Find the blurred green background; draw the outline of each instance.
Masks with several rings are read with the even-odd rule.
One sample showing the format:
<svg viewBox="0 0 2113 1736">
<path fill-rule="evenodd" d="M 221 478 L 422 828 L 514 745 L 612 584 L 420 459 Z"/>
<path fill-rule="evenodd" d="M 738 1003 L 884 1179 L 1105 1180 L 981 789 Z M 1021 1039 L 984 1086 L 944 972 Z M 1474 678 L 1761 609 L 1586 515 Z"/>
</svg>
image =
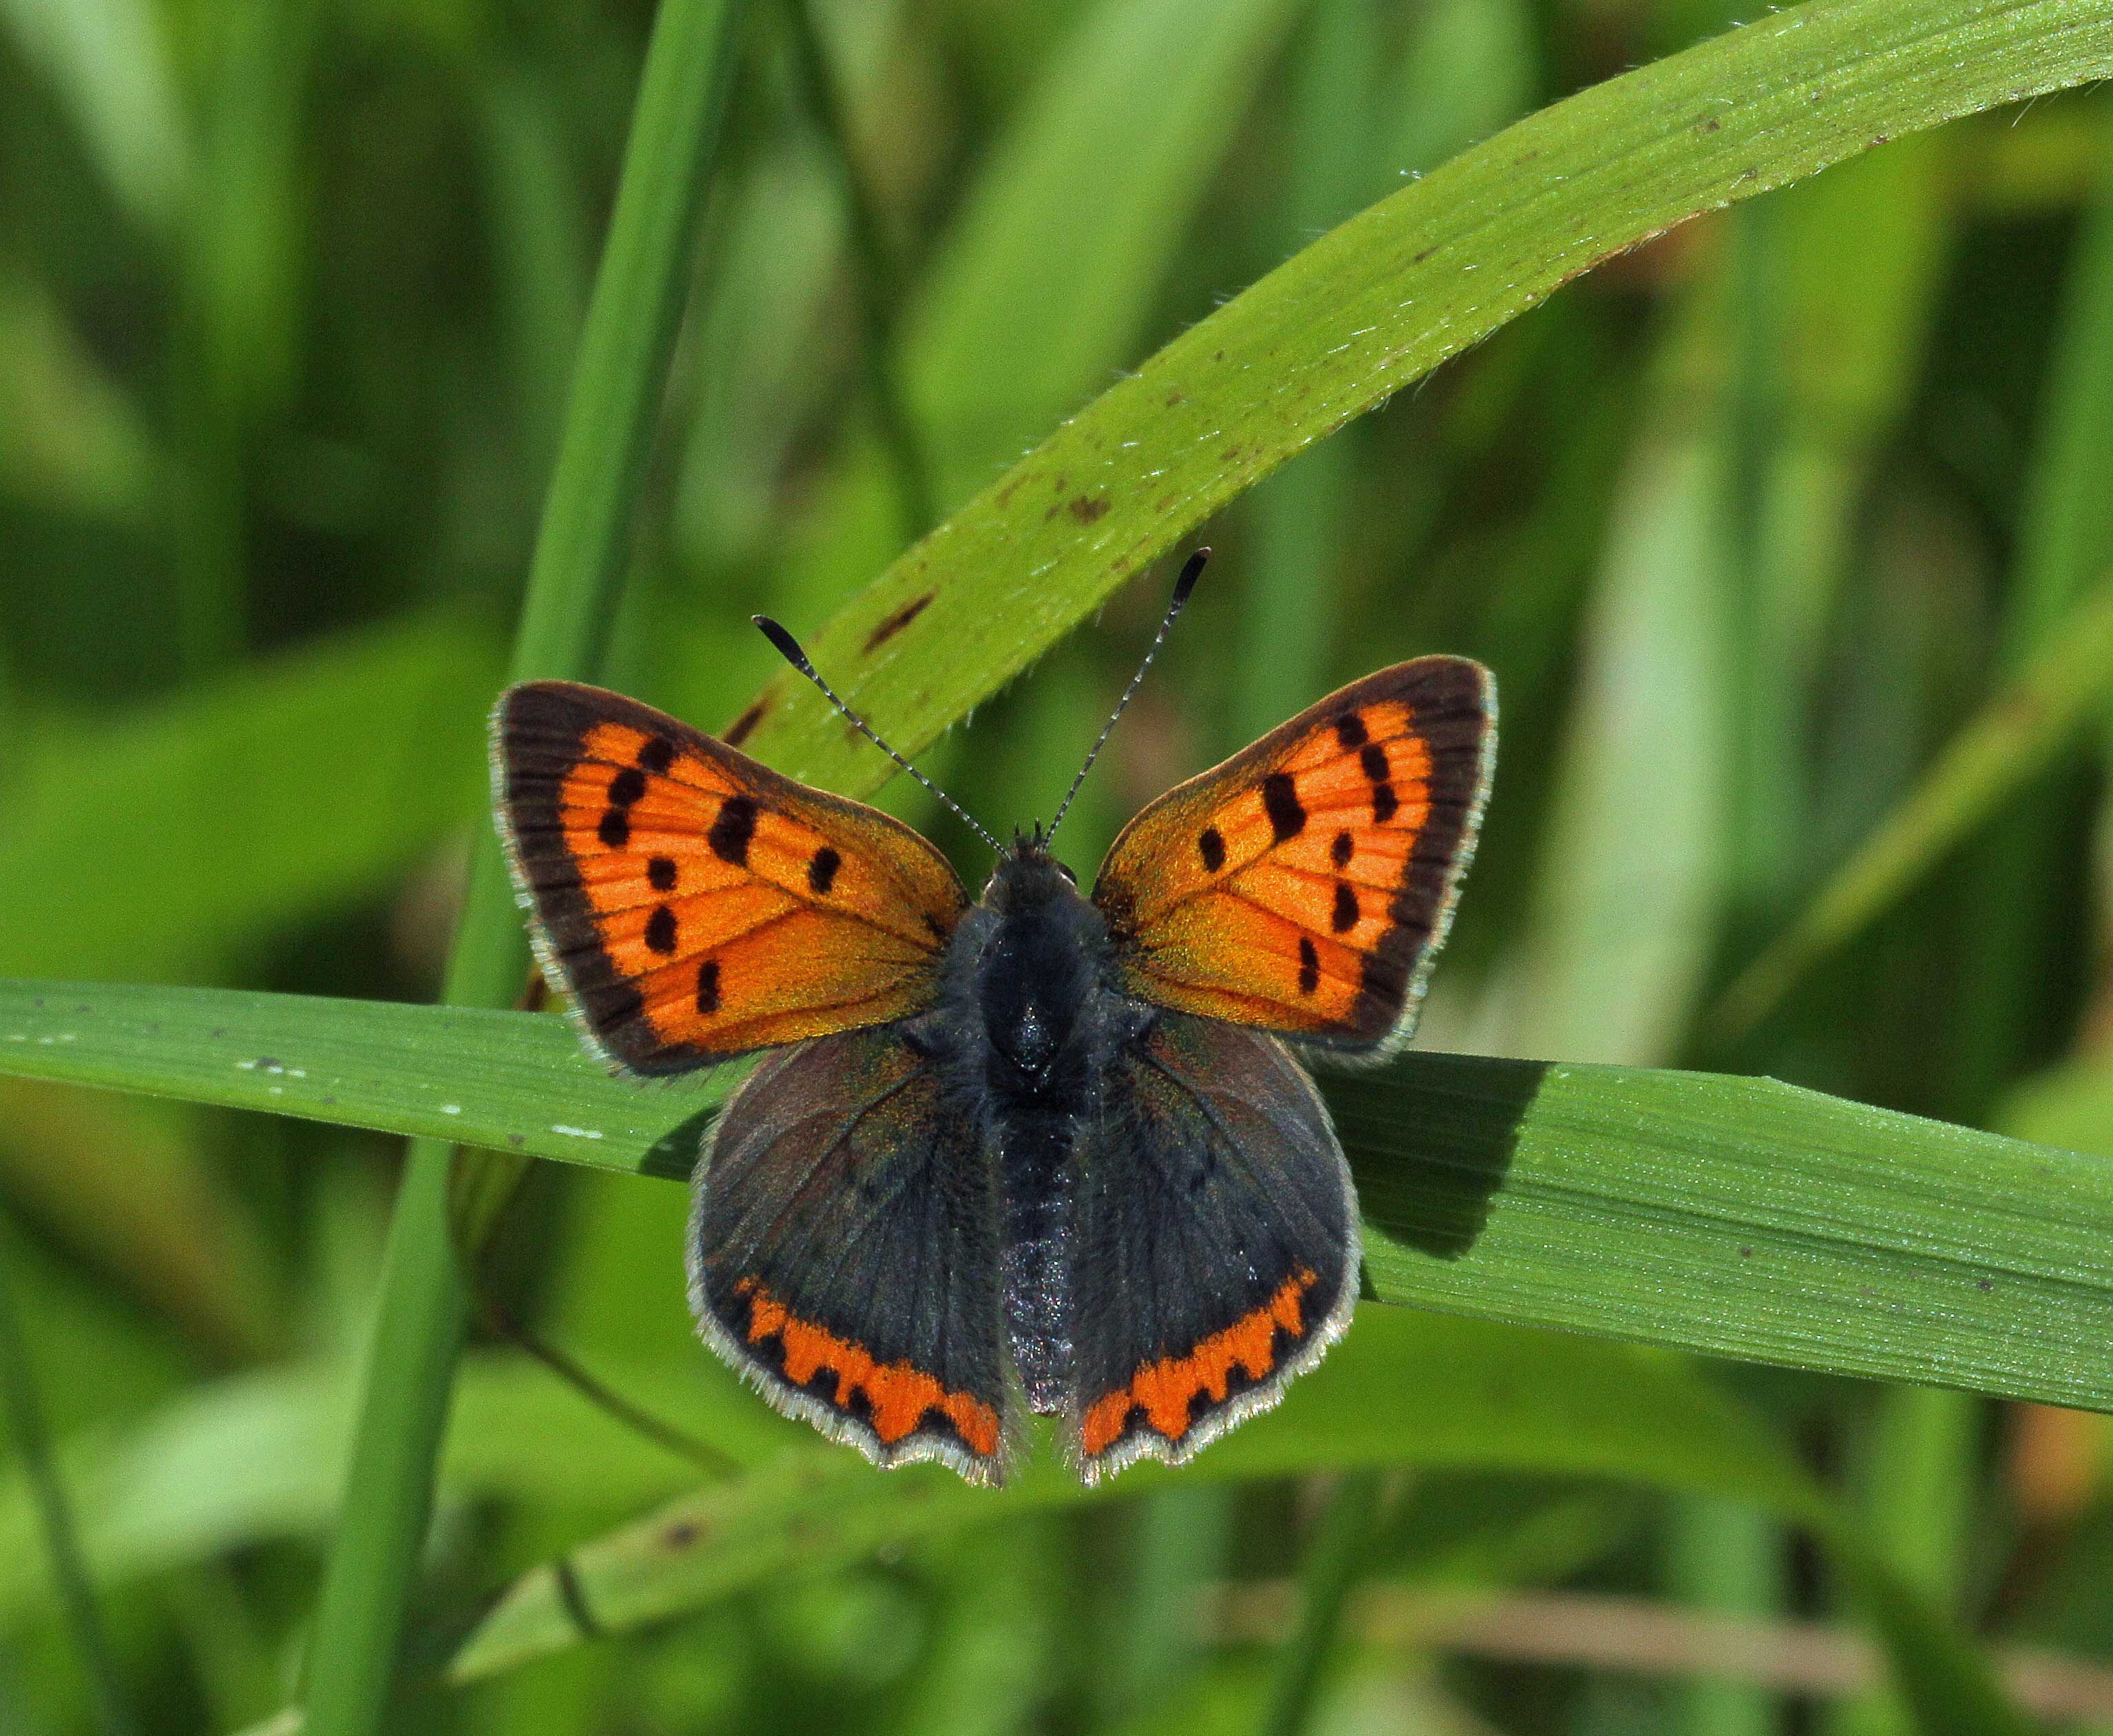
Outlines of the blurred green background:
<svg viewBox="0 0 2113 1736">
<path fill-rule="evenodd" d="M 1948 125 L 1627 252 L 1256 487 L 1208 527 L 1214 568 L 1066 827 L 1082 869 L 1142 802 L 1355 674 L 1426 651 L 1473 655 L 1497 670 L 1504 713 L 1495 806 L 1420 1040 L 1438 1049 L 1766 1073 L 1868 1102 L 2113 1154 L 2103 722 L 2042 765 L 1998 776 L 1987 813 L 1756 1021 L 1723 999 L 2106 577 L 2113 541 L 2113 104 L 2093 90 Z M 504 669 L 652 11 L 638 0 L 0 0 L 0 973 L 422 1001 L 436 995 L 485 794 L 482 722 Z M 605 679 L 711 729 L 732 720 L 775 667 L 751 611 L 806 631 L 1120 372 L 1326 231 L 1524 113 L 1732 25 L 1719 0 L 1097 0 L 1089 4 L 758 2 L 750 11 Z M 1809 1542 L 1749 1507 L 1471 1464 L 1440 1472 L 1183 1482 L 817 1563 L 664 1627 L 583 1645 L 405 1712 L 405 1729 L 475 1732 L 903 1731 L 1891 1732 L 1902 1715 L 1841 1660 L 1864 1642 Z M 0 1080 L 0 1338 L 18 1457 L 38 1410 L 80 1501 L 119 1693 L 144 1731 L 235 1730 L 288 1703 L 313 1607 L 399 1149 L 352 1131 Z M 2113 1516 L 2100 1418 L 1805 1375 L 1695 1364 L 1855 1507 L 1905 1575 L 1994 1647 L 2063 1653 L 2070 1721 L 2112 1726 Z M 413 1624 L 430 1662 L 508 1580 L 692 1482 L 496 1341 L 456 1438 Z M 679 1189 L 538 1172 L 490 1281 L 512 1315 L 659 1412 L 754 1405 L 692 1341 L 681 1283 Z M 1048 814 L 1163 606 L 1155 581 L 1132 587 L 923 761 L 994 829 Z M 0 1735 L 107 1729 L 17 1466 L 0 1464 Z M 512 1395 L 580 1432 L 577 1454 L 523 1469 L 505 1450 Z M 883 798 L 981 875 L 973 843 L 900 779 Z"/>
</svg>

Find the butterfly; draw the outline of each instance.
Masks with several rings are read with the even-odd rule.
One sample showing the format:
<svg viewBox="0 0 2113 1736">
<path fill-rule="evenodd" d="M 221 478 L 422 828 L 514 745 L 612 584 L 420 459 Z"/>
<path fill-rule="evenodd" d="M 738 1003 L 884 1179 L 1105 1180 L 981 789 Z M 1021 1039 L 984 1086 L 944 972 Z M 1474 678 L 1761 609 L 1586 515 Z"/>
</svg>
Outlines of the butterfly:
<svg viewBox="0 0 2113 1736">
<path fill-rule="evenodd" d="M 774 1405 L 885 1466 L 937 1460 L 975 1482 L 998 1483 L 1019 1454 L 1029 1412 L 1054 1414 L 1066 1453 L 1089 1482 L 1146 1456 L 1176 1464 L 1276 1399 L 1349 1326 L 1362 1259 L 1356 1194 L 1326 1108 L 1298 1058 L 1374 1060 L 1406 1041 L 1474 844 L 1494 759 L 1494 680 L 1473 661 L 1431 656 L 1358 679 L 1146 807 L 1116 838 L 1088 896 L 1052 848 L 1056 829 L 1116 720 L 1111 716 L 1052 821 L 1002 844 L 956 806 L 998 856 L 979 899 L 932 843 L 888 815 L 783 777 L 731 746 L 620 695 L 566 683 L 533 682 L 507 691 L 493 719 L 497 820 L 544 972 L 570 995 L 589 1045 L 621 1072 L 671 1076 L 763 1051 L 704 1140 L 687 1241 L 690 1300 L 702 1338 Z M 837 698 L 782 627 L 757 623 L 851 722 L 928 784 Z M 1202 570 L 1203 550 L 1183 571 L 1154 653 Z"/>
</svg>

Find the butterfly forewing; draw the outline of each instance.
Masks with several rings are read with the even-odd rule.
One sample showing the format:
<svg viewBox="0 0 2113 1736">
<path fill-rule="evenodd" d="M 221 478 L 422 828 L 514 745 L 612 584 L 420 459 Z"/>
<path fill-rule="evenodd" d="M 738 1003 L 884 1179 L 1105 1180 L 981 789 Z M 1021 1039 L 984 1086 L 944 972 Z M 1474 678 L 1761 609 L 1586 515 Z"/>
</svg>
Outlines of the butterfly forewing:
<svg viewBox="0 0 2113 1736">
<path fill-rule="evenodd" d="M 511 688 L 494 716 L 494 775 L 503 835 L 546 971 L 575 998 L 589 1033 L 609 1059 L 637 1072 L 676 1072 L 746 1051 L 901 1018 L 931 1002 L 938 954 L 968 900 L 949 864 L 914 831 L 876 811 L 798 784 L 663 713 L 611 693 L 567 683 L 537 683 Z"/>
<path fill-rule="evenodd" d="M 1311 1364 L 1349 1323 L 1360 1260 L 1354 1199 L 1348 1169 L 1320 1097 L 1280 1041 L 1261 1033 L 1170 1012 L 1121 1053 L 1103 1096 L 1105 1108 L 1080 1153 L 1070 1310 L 1075 1389 L 1070 1437 L 1088 1478 L 1148 1455 L 1178 1463 L 1247 1415 L 1273 1404 L 1291 1377 Z"/>
<path fill-rule="evenodd" d="M 999 1263 L 993 1172 L 974 1118 L 899 1026 L 820 1039 L 768 1056 L 729 1103 L 713 1135 L 699 1176 L 690 1248 L 691 1303 L 705 1338 L 781 1409 L 855 1445 L 879 1464 L 937 1458 L 976 1482 L 997 1481 L 1006 1451 Z"/>
<path fill-rule="evenodd" d="M 1353 683 L 1148 806 L 1119 837 L 1102 870 L 1093 897 L 1107 917 L 1125 989 L 1156 1004 L 1276 1031 L 1331 1049 L 1384 1052 L 1408 1035 L 1430 959 L 1444 937 L 1458 882 L 1472 853 L 1494 753 L 1495 695 L 1489 672 L 1467 660 L 1433 656 L 1394 666 Z"/>
</svg>

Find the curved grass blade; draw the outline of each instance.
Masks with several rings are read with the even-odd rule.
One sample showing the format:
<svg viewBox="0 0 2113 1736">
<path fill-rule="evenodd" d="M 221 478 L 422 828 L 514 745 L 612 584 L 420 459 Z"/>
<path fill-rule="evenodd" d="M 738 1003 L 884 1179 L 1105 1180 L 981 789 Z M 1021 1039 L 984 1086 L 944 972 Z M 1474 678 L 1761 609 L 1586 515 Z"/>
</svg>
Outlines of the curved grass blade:
<svg viewBox="0 0 2113 1736">
<path fill-rule="evenodd" d="M 901 559 L 807 645 L 817 664 L 902 751 L 913 755 L 1022 669 L 1128 578 L 1290 455 L 1420 377 L 1602 260 L 1688 218 L 1793 181 L 1892 137 L 2003 102 L 2113 74 L 2113 0 L 1819 0 L 1782 11 L 1540 111 L 1344 224 L 1185 332 L 1070 421 Z M 879 773 L 789 676 L 772 683 L 749 716 L 746 746 L 783 771 L 837 788 L 870 788 Z"/>
<path fill-rule="evenodd" d="M 2113 1177 L 2097 1160 L 1749 1078 L 1605 1066 L 1559 1066 L 1411 1052 L 1383 1072 L 1326 1080 L 1365 1207 L 1367 1272 L 1380 1299 L 1832 1373 L 1893 1378 L 2102 1410 L 2113 1400 Z M 734 1081 L 723 1072 L 688 1085 L 649 1087 L 604 1074 L 554 1017 L 214 991 L 0 983 L 0 1071 L 423 1135 L 625 1172 L 686 1178 L 709 1115 Z"/>
</svg>

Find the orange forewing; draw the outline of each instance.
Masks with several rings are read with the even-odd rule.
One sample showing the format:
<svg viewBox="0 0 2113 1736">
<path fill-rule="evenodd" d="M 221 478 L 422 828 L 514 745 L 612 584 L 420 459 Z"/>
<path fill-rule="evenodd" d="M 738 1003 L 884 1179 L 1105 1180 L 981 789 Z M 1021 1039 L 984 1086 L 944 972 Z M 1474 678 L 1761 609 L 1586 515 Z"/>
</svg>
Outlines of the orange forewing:
<svg viewBox="0 0 2113 1736">
<path fill-rule="evenodd" d="M 1472 852 L 1494 753 L 1494 688 L 1486 669 L 1463 658 L 1431 657 L 1394 666 L 1344 688 L 1218 766 L 1178 787 L 1144 810 L 1118 838 L 1102 867 L 1093 897 L 1108 919 L 1125 989 L 1141 998 L 1185 1012 L 1279 1031 L 1303 1041 L 1346 1050 L 1384 1050 L 1408 1036 L 1429 961 L 1444 937 L 1458 883 Z"/>
<path fill-rule="evenodd" d="M 594 1039 L 616 1063 L 640 1072 L 675 1072 L 746 1051 L 897 1019 L 931 1003 L 938 954 L 968 899 L 950 865 L 914 831 L 877 811 L 800 785 L 669 716 L 612 693 L 568 683 L 536 683 L 509 689 L 494 717 L 494 777 L 502 832 L 545 969 L 575 997 Z"/>
</svg>

